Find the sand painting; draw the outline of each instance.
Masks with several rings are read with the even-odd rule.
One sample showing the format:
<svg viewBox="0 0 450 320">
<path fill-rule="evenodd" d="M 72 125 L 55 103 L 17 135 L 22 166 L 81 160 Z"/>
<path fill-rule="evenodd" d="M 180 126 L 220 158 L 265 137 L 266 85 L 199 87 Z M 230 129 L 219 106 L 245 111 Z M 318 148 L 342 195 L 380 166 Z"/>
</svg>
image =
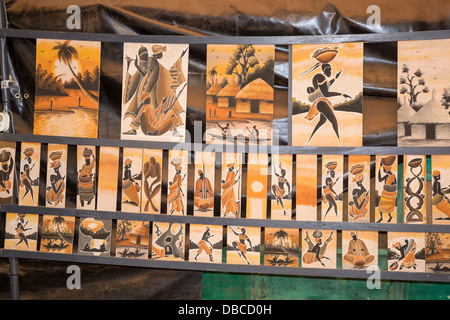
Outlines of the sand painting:
<svg viewBox="0 0 450 320">
<path fill-rule="evenodd" d="M 281 155 L 273 154 L 272 157 L 272 166 L 271 205 L 271 219 L 287 220 L 291 220 L 292 214 L 292 189 L 293 185 L 292 180 L 292 155 L 288 154 Z"/>
<path fill-rule="evenodd" d="M 227 264 L 237 264 L 260 265 L 260 244 L 261 229 L 258 227 L 251 227 L 229 226 L 227 228 L 227 245 L 226 249 L 227 255 Z"/>
<path fill-rule="evenodd" d="M 296 155 L 296 219 L 299 221 L 317 221 L 317 184 L 318 186 L 317 177 L 317 155 L 305 155 Z"/>
<path fill-rule="evenodd" d="M 76 203 L 77 209 L 84 209 L 95 210 L 96 204 L 96 160 L 96 150 L 95 146 L 82 146 L 78 145 L 77 148 L 77 189 L 77 199 Z"/>
<path fill-rule="evenodd" d="M 38 227 L 39 214 L 6 213 L 5 234 L 5 239 L 4 248 L 14 250 L 37 251 Z"/>
<path fill-rule="evenodd" d="M 343 171 L 344 159 L 343 155 L 322 155 L 322 187 L 321 220 L 324 221 L 343 221 Z"/>
<path fill-rule="evenodd" d="M 247 163 L 247 187 L 246 218 L 249 219 L 267 219 L 267 199 L 268 177 L 269 172 L 268 165 L 269 165 L 268 154 L 249 153 Z"/>
<path fill-rule="evenodd" d="M 99 166 L 97 200 L 97 210 L 102 211 L 116 211 L 117 207 L 117 198 L 119 163 L 119 147 L 109 147 L 101 146 L 100 149 L 99 162 Z"/>
<path fill-rule="evenodd" d="M 110 256 L 111 239 L 112 221 L 107 219 L 85 218 L 80 218 L 80 221 L 78 237 L 78 253 L 83 255 L 104 256 Z"/>
<path fill-rule="evenodd" d="M 214 198 L 215 164 L 215 152 L 195 152 L 195 167 L 194 174 L 195 172 L 194 195 L 194 216 L 207 216 L 212 217 L 214 214 Z"/>
<path fill-rule="evenodd" d="M 242 154 L 223 153 L 222 158 L 222 166 L 221 189 L 221 217 L 240 218 L 241 214 L 241 198 L 242 164 Z"/>
<path fill-rule="evenodd" d="M 171 260 L 179 260 L 183 261 L 185 258 L 185 238 L 186 230 L 185 232 L 186 225 L 181 223 L 177 223 L 153 222 L 152 243 L 152 259 Z"/>
<path fill-rule="evenodd" d="M 116 240 L 116 257 L 138 259 L 148 259 L 149 241 L 150 222 L 146 221 L 123 220 L 117 219 Z"/>
<path fill-rule="evenodd" d="M 64 208 L 66 200 L 66 187 L 67 179 L 66 181 L 67 169 L 67 145 L 63 144 L 48 144 L 47 170 L 46 203 L 46 207 L 51 207 Z"/>
<path fill-rule="evenodd" d="M 299 229 L 279 228 L 265 228 L 264 239 L 264 265 L 288 267 L 299 267 L 299 248 L 300 244 L 299 239 Z"/>
<path fill-rule="evenodd" d="M 377 155 L 375 163 L 376 167 L 376 171 L 375 186 L 376 190 L 375 201 L 375 219 L 376 223 L 397 223 L 397 211 L 398 175 L 398 157 L 395 155 Z"/>
<path fill-rule="evenodd" d="M 411 232 L 388 232 L 388 270 L 391 271 L 416 272 L 425 272 L 425 233 Z"/>
<path fill-rule="evenodd" d="M 12 204 L 13 198 L 13 193 L 15 166 L 15 159 L 16 143 L 12 142 L 0 141 L 0 163 L 1 167 L 0 178 L 0 204 Z"/>
<path fill-rule="evenodd" d="M 139 148 L 123 148 L 122 190 L 122 204 L 121 211 L 139 213 L 141 208 L 142 164 L 142 154 L 143 150 Z"/>
<path fill-rule="evenodd" d="M 335 269 L 337 257 L 336 249 L 337 245 L 337 237 L 336 230 L 303 229 L 301 230 L 302 244 L 302 262 L 301 267 L 308 268 L 316 268 Z"/>
<path fill-rule="evenodd" d="M 425 184 L 426 176 L 426 155 L 405 155 L 403 162 L 403 196 L 404 223 L 426 223 L 427 219 L 426 214 L 426 182 Z"/>
<path fill-rule="evenodd" d="M 189 261 L 196 262 L 223 263 L 222 262 L 223 234 L 223 226 L 219 225 L 203 225 L 191 224 L 189 227 L 189 233 L 190 237 L 189 242 Z"/>
<path fill-rule="evenodd" d="M 349 155 L 348 158 L 349 175 L 348 182 L 348 195 L 349 199 L 348 204 L 348 221 L 353 222 L 370 222 L 370 155 Z"/>
<path fill-rule="evenodd" d="M 378 231 L 354 231 L 342 230 L 342 269 L 366 269 L 370 266 L 378 266 Z"/>
<path fill-rule="evenodd" d="M 450 233 L 426 233 L 425 237 L 426 245 L 426 253 L 425 260 L 426 272 L 437 273 L 450 273 Z"/>
<path fill-rule="evenodd" d="M 431 155 L 432 181 L 432 224 L 450 224 L 450 155 Z"/>
<path fill-rule="evenodd" d="M 188 161 L 188 151 L 178 150 L 169 150 L 168 186 L 167 205 L 167 214 L 174 215 L 186 215 L 187 201 L 187 183 Z"/>
<path fill-rule="evenodd" d="M 75 217 L 67 216 L 62 216 L 44 215 L 42 222 L 42 229 L 41 234 L 40 247 L 39 251 L 44 252 L 58 253 L 71 254 L 73 250 L 74 231 L 75 221 Z"/>
<path fill-rule="evenodd" d="M 142 191 L 141 212 L 144 213 L 159 214 L 161 211 L 161 193 L 162 171 L 162 163 L 163 151 L 154 149 L 143 149 L 142 182 Z"/>
<path fill-rule="evenodd" d="M 30 206 L 38 206 L 39 196 L 40 167 L 41 145 L 40 143 L 33 143 L 21 142 L 20 168 L 19 171 L 20 176 L 19 193 L 18 201 L 19 205 Z"/>
</svg>

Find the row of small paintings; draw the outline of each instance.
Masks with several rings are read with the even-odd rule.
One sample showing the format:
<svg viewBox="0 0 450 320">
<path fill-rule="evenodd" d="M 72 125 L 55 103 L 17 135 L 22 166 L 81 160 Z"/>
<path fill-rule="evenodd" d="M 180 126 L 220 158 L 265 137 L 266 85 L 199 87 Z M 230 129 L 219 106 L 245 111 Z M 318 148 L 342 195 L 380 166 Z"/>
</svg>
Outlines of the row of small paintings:
<svg viewBox="0 0 450 320">
<path fill-rule="evenodd" d="M 113 256 L 121 258 L 191 261 L 198 262 L 257 265 L 262 264 L 272 266 L 337 269 L 338 230 L 293 229 L 289 228 L 270 228 L 231 226 L 171 223 L 125 220 L 114 220 L 87 218 L 81 218 L 76 228 L 76 217 L 43 215 L 41 220 L 40 243 L 39 251 L 46 252 L 72 254 L 75 248 L 75 230 L 78 229 L 77 253 L 82 255 L 101 256 Z M 441 272 L 450 273 L 450 233 L 387 232 L 387 269 L 394 271 L 419 272 Z M 377 231 L 345 231 L 341 231 L 342 261 L 342 269 L 364 269 L 382 264 L 379 260 L 379 235 Z M 5 249 L 37 251 L 39 215 L 6 213 Z M 223 262 L 223 249 L 227 256 Z M 189 240 L 187 241 L 187 232 L 186 227 L 189 231 Z"/>
<path fill-rule="evenodd" d="M 353 43 L 292 45 L 292 145 L 297 146 L 334 146 L 357 147 L 363 145 L 363 42 Z M 231 45 L 207 45 L 205 93 L 206 128 L 205 137 L 206 143 L 219 143 L 272 144 L 273 133 L 275 45 Z M 184 142 L 186 134 L 189 44 L 123 43 L 121 122 L 121 139 Z M 48 135 L 97 138 L 99 109 L 101 56 L 101 42 L 37 39 L 36 48 L 36 79 L 33 133 L 37 135 Z M 449 146 L 450 116 L 448 112 L 450 97 L 450 68 L 447 55 L 450 45 L 450 38 L 437 40 L 398 42 L 398 146 L 424 145 Z"/>
<path fill-rule="evenodd" d="M 427 201 L 431 204 L 431 219 L 433 224 L 450 224 L 450 155 L 434 155 L 430 156 L 432 182 L 426 183 L 427 157 L 423 155 L 386 156 L 354 155 L 318 155 L 262 154 L 248 154 L 201 152 L 191 152 L 180 150 L 169 150 L 166 158 L 163 150 L 134 148 L 76 146 L 76 168 L 68 168 L 68 144 L 42 144 L 47 147 L 46 166 L 45 207 L 66 208 L 67 178 L 69 170 L 75 172 L 76 188 L 76 208 L 103 211 L 117 211 L 117 202 L 119 195 L 120 211 L 125 212 L 158 214 L 162 212 L 161 204 L 165 202 L 167 215 L 187 215 L 187 200 L 193 200 L 193 215 L 214 217 L 218 210 L 221 217 L 234 218 L 266 219 L 270 211 L 270 219 L 283 220 L 314 221 L 335 221 L 395 223 L 399 220 L 405 223 L 428 223 Z M 39 188 L 41 178 L 41 144 L 21 142 L 20 146 L 19 183 L 17 195 L 17 204 L 25 206 L 38 206 Z M 0 142 L 0 161 L 2 166 L 0 186 L 0 204 L 13 204 L 16 143 L 12 142 Z M 193 199 L 188 199 L 188 180 L 193 178 Z M 220 209 L 215 208 L 215 194 L 220 195 Z M 403 162 L 403 169 L 399 171 L 399 157 Z M 371 186 L 371 170 L 376 182 Z M 167 172 L 167 182 L 163 178 L 163 172 Z M 167 183 L 167 187 L 162 199 L 163 188 Z M 242 204 L 246 200 L 245 211 Z M 399 214 L 403 211 L 403 221 Z"/>
</svg>

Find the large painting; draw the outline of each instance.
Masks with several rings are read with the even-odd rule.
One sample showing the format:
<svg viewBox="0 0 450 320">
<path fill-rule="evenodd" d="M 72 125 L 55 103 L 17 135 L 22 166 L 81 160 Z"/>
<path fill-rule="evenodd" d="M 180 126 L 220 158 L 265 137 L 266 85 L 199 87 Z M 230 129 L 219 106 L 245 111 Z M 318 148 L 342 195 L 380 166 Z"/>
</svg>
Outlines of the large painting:
<svg viewBox="0 0 450 320">
<path fill-rule="evenodd" d="M 97 138 L 99 98 L 101 42 L 68 40 L 36 39 L 36 79 L 34 121 L 34 135 L 65 136 L 74 137 Z"/>
</svg>

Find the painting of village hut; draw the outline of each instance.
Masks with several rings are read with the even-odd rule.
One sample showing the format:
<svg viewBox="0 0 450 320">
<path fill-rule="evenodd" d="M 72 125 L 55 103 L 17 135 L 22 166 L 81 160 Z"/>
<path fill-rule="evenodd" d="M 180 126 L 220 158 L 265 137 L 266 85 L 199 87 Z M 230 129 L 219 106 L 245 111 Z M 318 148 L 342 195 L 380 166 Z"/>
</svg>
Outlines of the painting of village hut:
<svg viewBox="0 0 450 320">
<path fill-rule="evenodd" d="M 450 146 L 450 140 L 450 65 L 448 61 L 448 53 L 450 49 L 450 39 L 441 39 L 437 40 L 403 41 L 398 43 L 398 90 L 397 94 L 398 100 L 398 132 L 397 137 L 398 146 Z"/>
<path fill-rule="evenodd" d="M 391 271 L 416 272 L 425 272 L 425 233 L 413 232 L 388 232 L 388 270 Z"/>
<path fill-rule="evenodd" d="M 80 223 L 78 237 L 78 253 L 83 255 L 106 256 L 110 255 L 112 221 L 107 219 L 81 218 Z"/>
<path fill-rule="evenodd" d="M 0 163 L 1 167 L 0 178 L 0 204 L 12 204 L 13 198 L 13 193 L 15 166 L 15 154 L 16 142 L 10 142 L 0 141 Z"/>
<path fill-rule="evenodd" d="M 38 206 L 39 194 L 40 159 L 41 143 L 33 143 L 21 142 L 20 169 L 19 196 L 18 201 L 19 205 L 34 206 Z"/>
<path fill-rule="evenodd" d="M 8 213 L 6 212 L 5 235 L 5 239 L 4 248 L 7 249 L 18 250 L 33 251 L 37 251 L 38 226 L 39 214 Z"/>
<path fill-rule="evenodd" d="M 426 243 L 426 253 L 425 260 L 426 272 L 439 273 L 450 273 L 450 233 L 426 233 L 425 239 Z"/>
<path fill-rule="evenodd" d="M 300 251 L 299 233 L 298 229 L 265 228 L 264 239 L 264 265 L 290 267 L 299 267 L 299 249 Z"/>
<path fill-rule="evenodd" d="M 450 155 L 431 155 L 432 181 L 432 218 L 433 224 L 450 224 Z"/>
<path fill-rule="evenodd" d="M 208 45 L 207 52 L 206 109 L 206 143 L 225 143 L 258 144 L 270 145 L 272 137 L 274 97 L 274 59 L 275 49 L 273 45 Z"/>
<path fill-rule="evenodd" d="M 40 245 L 40 251 L 45 252 L 60 253 L 71 254 L 73 249 L 74 231 L 75 221 L 75 217 L 63 216 L 43 215 L 42 226 Z"/>
<path fill-rule="evenodd" d="M 146 221 L 124 220 L 117 220 L 116 235 L 116 257 L 138 259 L 148 259 L 149 243 L 149 236 L 150 222 Z"/>
<path fill-rule="evenodd" d="M 137 43 L 124 43 L 123 66 L 122 101 L 121 126 L 121 139 L 183 142 L 185 136 L 187 96 L 187 83 L 189 48 L 188 44 L 159 44 Z"/>
<path fill-rule="evenodd" d="M 185 232 L 186 225 L 181 223 L 177 223 L 153 222 L 152 241 L 152 250 L 151 257 L 152 259 L 171 260 L 179 260 L 183 261 L 185 258 L 185 238 L 186 230 Z"/>
<path fill-rule="evenodd" d="M 319 44 L 293 45 L 292 50 L 292 142 L 294 146 L 334 146 L 355 147 L 362 146 L 362 129 L 363 53 L 363 43 L 343 43 L 339 44 Z"/>
<path fill-rule="evenodd" d="M 342 243 L 343 247 L 342 264 L 343 269 L 365 269 L 372 265 L 378 266 L 378 231 L 354 231 L 342 230 Z"/>
<path fill-rule="evenodd" d="M 66 136 L 73 137 L 98 138 L 98 121 L 101 42 L 68 40 L 36 39 L 36 78 L 34 124 L 34 135 Z"/>
<path fill-rule="evenodd" d="M 189 261 L 196 262 L 222 263 L 223 233 L 223 225 L 203 225 L 191 224 L 189 231 Z"/>
</svg>

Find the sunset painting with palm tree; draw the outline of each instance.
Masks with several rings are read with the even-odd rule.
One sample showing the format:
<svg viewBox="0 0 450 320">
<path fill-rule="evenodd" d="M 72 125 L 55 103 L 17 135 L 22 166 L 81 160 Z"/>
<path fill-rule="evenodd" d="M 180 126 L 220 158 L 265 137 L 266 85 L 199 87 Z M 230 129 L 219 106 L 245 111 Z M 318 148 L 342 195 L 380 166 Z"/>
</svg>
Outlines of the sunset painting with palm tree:
<svg viewBox="0 0 450 320">
<path fill-rule="evenodd" d="M 40 135 L 63 136 L 97 138 L 100 73 L 100 57 L 101 43 L 89 41 L 37 39 L 36 50 L 36 75 L 34 129 L 34 134 Z"/>
</svg>

